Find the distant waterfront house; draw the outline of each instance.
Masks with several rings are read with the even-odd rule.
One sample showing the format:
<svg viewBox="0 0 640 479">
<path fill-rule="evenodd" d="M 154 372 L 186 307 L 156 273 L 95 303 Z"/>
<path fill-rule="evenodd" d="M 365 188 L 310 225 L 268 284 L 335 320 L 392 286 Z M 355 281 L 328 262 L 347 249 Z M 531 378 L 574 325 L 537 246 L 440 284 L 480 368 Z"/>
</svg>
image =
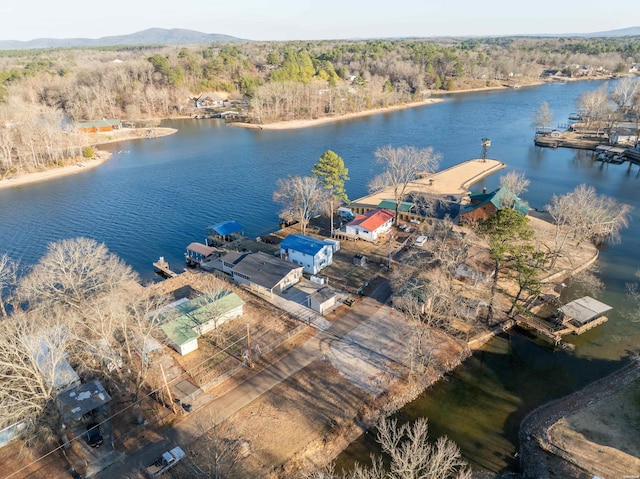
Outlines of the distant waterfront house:
<svg viewBox="0 0 640 479">
<path fill-rule="evenodd" d="M 304 271 L 314 275 L 324 268 L 332 264 L 333 254 L 335 246 L 335 242 L 331 242 L 299 234 L 293 234 L 287 236 L 280 244 L 280 254 L 282 258 L 304 267 Z"/>
<path fill-rule="evenodd" d="M 272 297 L 274 293 L 280 292 L 296 284 L 302 276 L 303 267 L 262 252 L 242 254 L 231 252 L 221 258 L 223 264 L 236 283 L 246 285 L 253 291 Z"/>
<path fill-rule="evenodd" d="M 224 106 L 224 100 L 221 96 L 216 93 L 212 92 L 205 92 L 195 99 L 196 108 L 220 107 Z"/>
<path fill-rule="evenodd" d="M 637 131 L 632 128 L 618 127 L 614 127 L 609 135 L 609 143 L 613 145 L 619 145 L 621 144 L 633 146 L 637 143 L 638 139 Z"/>
<path fill-rule="evenodd" d="M 372 242 L 377 240 L 380 235 L 390 230 L 393 224 L 394 213 L 385 209 L 375 209 L 360 215 L 346 225 L 346 231 L 347 235 L 355 236 Z"/>
<path fill-rule="evenodd" d="M 513 209 L 525 217 L 529 210 L 528 204 L 516 196 L 503 186 L 489 193 L 473 193 L 469 194 L 470 204 L 462 207 L 460 211 L 460 223 L 472 224 L 481 221 L 485 220 L 492 216 L 498 211 L 509 208 Z"/>
<path fill-rule="evenodd" d="M 118 119 L 104 119 L 104 118 L 100 120 L 83 122 L 78 123 L 77 128 L 78 132 L 85 133 L 108 132 L 121 128 L 121 121 Z"/>
<path fill-rule="evenodd" d="M 160 318 L 161 323 L 160 327 L 168 339 L 171 346 L 183 356 L 198 348 L 197 338 L 232 319 L 242 316 L 244 301 L 235 293 L 225 290 L 220 290 L 189 300 L 182 299 L 169 306 Z"/>
</svg>

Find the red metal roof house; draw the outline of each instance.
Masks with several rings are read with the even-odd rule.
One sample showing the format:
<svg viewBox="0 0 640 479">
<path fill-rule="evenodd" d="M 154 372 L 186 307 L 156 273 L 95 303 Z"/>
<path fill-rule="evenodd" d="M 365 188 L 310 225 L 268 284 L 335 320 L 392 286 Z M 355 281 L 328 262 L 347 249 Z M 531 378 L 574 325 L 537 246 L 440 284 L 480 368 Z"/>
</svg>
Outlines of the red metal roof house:
<svg viewBox="0 0 640 479">
<path fill-rule="evenodd" d="M 385 209 L 375 209 L 360 215 L 346 225 L 346 231 L 347 235 L 351 235 L 359 237 L 368 241 L 376 241 L 380 235 L 390 230 L 393 223 L 394 213 Z"/>
</svg>

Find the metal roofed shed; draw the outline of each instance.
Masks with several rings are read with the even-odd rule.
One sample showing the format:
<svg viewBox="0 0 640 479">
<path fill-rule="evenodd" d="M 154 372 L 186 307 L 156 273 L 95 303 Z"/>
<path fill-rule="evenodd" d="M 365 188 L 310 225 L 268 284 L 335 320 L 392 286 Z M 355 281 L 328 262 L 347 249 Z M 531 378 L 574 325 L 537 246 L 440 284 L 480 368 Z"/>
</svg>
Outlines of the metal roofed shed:
<svg viewBox="0 0 640 479">
<path fill-rule="evenodd" d="M 111 400 L 110 396 L 99 381 L 94 380 L 67 390 L 58 395 L 56 400 L 61 414 L 64 421 L 69 422 L 78 422 L 82 420 L 82 416 L 90 412 L 103 406 Z"/>
<path fill-rule="evenodd" d="M 585 325 L 601 317 L 613 308 L 589 296 L 585 296 L 585 297 L 572 301 L 559 308 L 559 310 L 565 317 L 565 321 L 569 321 L 574 320 L 581 325 Z"/>
<path fill-rule="evenodd" d="M 389 199 L 385 199 L 378 204 L 376 208 L 384 209 L 395 212 L 396 206 L 396 201 Z M 399 205 L 398 213 L 407 213 L 414 208 L 415 204 L 411 202 L 406 202 L 402 201 Z"/>
</svg>

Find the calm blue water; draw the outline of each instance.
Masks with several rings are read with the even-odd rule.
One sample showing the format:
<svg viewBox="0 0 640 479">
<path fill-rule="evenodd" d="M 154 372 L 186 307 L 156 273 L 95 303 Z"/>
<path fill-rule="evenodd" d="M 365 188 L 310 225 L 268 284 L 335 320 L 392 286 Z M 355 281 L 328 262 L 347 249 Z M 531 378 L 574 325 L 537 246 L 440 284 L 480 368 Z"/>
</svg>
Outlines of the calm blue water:
<svg viewBox="0 0 640 479">
<path fill-rule="evenodd" d="M 473 463 L 496 471 L 507 466 L 516 447 L 515 434 L 520 418 L 535 405 L 567 392 L 618 367 L 620 359 L 640 344 L 640 327 L 621 316 L 629 306 L 624 297 L 624 283 L 636 280 L 635 272 L 640 268 L 638 236 L 640 232 L 637 166 L 630 173 L 625 166 L 605 166 L 591 161 L 591 154 L 564 149 L 548 150 L 534 148 L 530 117 L 542 101 L 548 101 L 558 123 L 566 123 L 580 93 L 601 87 L 601 82 L 550 84 L 517 90 L 451 95 L 442 103 L 298 130 L 282 131 L 251 130 L 229 127 L 217 120 L 168 120 L 162 125 L 180 129 L 176 135 L 157 139 L 132 141 L 106 147 L 115 153 L 110 161 L 93 170 L 39 184 L 0 191 L 0 250 L 28 265 L 37 261 L 50 241 L 79 236 L 93 237 L 134 267 L 145 280 L 153 277 L 151 263 L 162 255 L 177 268 L 182 267 L 184 247 L 192 241 L 203 241 L 206 226 L 231 218 L 243 223 L 249 236 L 259 236 L 277 228 L 278 206 L 271 199 L 277 179 L 290 174 L 307 174 L 322 153 L 330 148 L 343 157 L 351 178 L 346 189 L 352 199 L 365 194 L 368 181 L 378 172 L 372 152 L 382 145 L 432 147 L 443 155 L 442 168 L 481 155 L 481 138 L 492 138 L 489 156 L 503 161 L 532 180 L 528 192 L 523 195 L 534 207 L 542 208 L 554 193 L 561 194 L 582 183 L 593 184 L 599 192 L 636 206 L 631 227 L 623 233 L 622 243 L 603 250 L 598 267 L 608 289 L 602 300 L 617 307 L 608 323 L 577 339 L 575 353 L 552 353 L 518 337 L 495 339 L 485 352 L 468 361 L 453 377 L 404 410 L 407 416 L 428 415 L 433 433 L 453 436 Z M 497 186 L 498 176 L 476 185 L 477 189 Z"/>
</svg>

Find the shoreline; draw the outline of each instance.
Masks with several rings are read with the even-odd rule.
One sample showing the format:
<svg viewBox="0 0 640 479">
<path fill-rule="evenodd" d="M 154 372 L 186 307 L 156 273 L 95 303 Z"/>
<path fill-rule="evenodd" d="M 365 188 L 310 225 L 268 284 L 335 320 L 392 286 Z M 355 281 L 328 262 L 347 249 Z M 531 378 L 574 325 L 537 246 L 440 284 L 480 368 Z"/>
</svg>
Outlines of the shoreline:
<svg viewBox="0 0 640 479">
<path fill-rule="evenodd" d="M 99 151 L 99 153 L 95 158 L 87 159 L 71 164 L 60 167 L 56 167 L 41 171 L 22 174 L 6 179 L 0 180 L 0 190 L 32 184 L 52 179 L 74 175 L 97 167 L 108 161 L 111 155 L 104 151 Z"/>
<path fill-rule="evenodd" d="M 111 153 L 99 148 L 100 145 L 139 139 L 156 138 L 170 135 L 177 132 L 177 129 L 154 127 L 156 128 L 132 129 L 125 130 L 121 137 L 117 137 L 117 134 L 110 133 L 106 135 L 102 134 L 89 134 L 89 141 L 86 146 L 94 146 L 96 154 L 94 158 L 89 159 L 81 158 L 77 161 L 61 167 L 54 167 L 41 171 L 23 173 L 7 178 L 0 179 L 0 191 L 4 189 L 23 186 L 62 177 L 73 175 L 96 168 L 110 159 Z M 104 139 L 94 135 L 105 135 Z"/>
<path fill-rule="evenodd" d="M 234 122 L 228 125 L 241 128 L 265 130 L 279 130 L 298 129 L 317 126 L 338 121 L 364 117 L 384 113 L 402 110 L 446 101 L 441 98 L 429 98 L 425 100 L 407 103 L 388 107 L 349 113 L 344 115 L 324 117 L 315 119 L 302 119 L 282 121 L 265 124 L 258 124 Z"/>
</svg>

